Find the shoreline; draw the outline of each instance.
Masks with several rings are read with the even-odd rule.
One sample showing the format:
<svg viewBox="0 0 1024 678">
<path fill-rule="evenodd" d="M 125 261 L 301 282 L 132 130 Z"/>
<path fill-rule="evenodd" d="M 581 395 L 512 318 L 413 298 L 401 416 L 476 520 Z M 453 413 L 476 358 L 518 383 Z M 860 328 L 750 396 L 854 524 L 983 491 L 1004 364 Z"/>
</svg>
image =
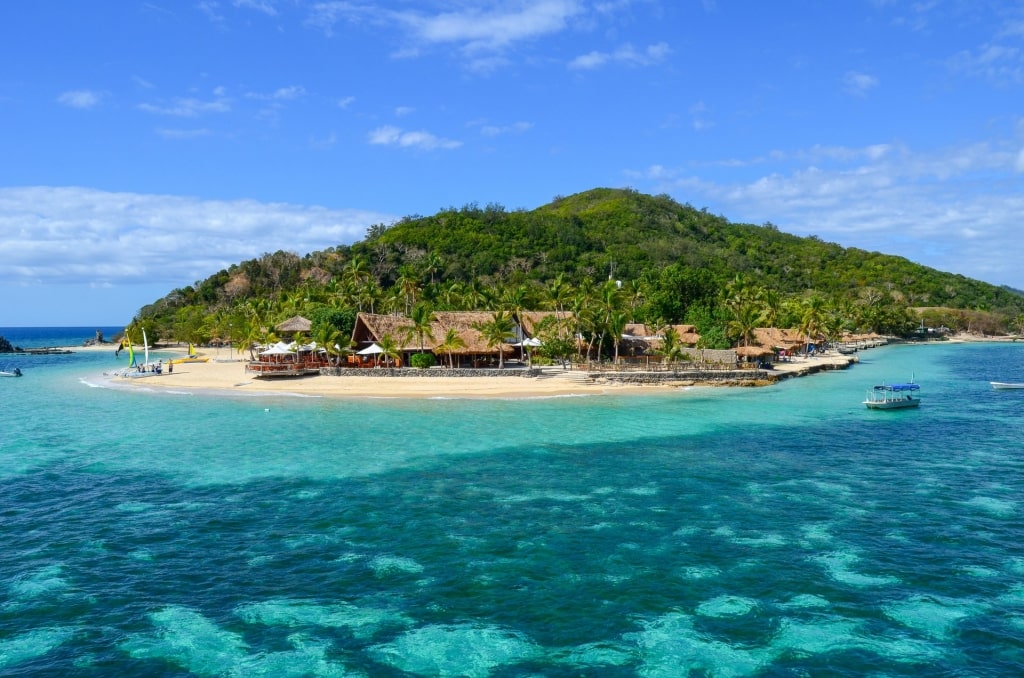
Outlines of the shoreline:
<svg viewBox="0 0 1024 678">
<path fill-rule="evenodd" d="M 844 369 L 857 362 L 857 356 L 832 353 L 824 356 L 800 357 L 791 362 L 775 364 L 768 380 L 701 381 L 683 377 L 652 383 L 618 381 L 608 373 L 571 370 L 541 377 L 513 376 L 472 376 L 418 375 L 406 377 L 366 375 L 312 375 L 271 379 L 254 378 L 243 370 L 249 356 L 238 357 L 238 351 L 218 348 L 200 351 L 200 355 L 211 358 L 208 362 L 175 364 L 173 372 L 137 379 L 126 379 L 103 373 L 109 384 L 119 388 L 145 388 L 168 392 L 199 392 L 212 395 L 281 396 L 344 398 L 432 399 L 506 399 L 584 396 L 657 394 L 680 389 L 767 386 L 783 380 L 827 370 Z M 187 353 L 187 347 L 171 346 L 152 349 L 156 354 L 182 356 Z M 113 350 L 116 346 L 102 345 L 77 348 L 89 352 Z"/>
<path fill-rule="evenodd" d="M 791 362 L 775 363 L 768 380 L 742 380 L 706 381 L 683 378 L 649 383 L 616 380 L 611 374 L 627 376 L 635 373 L 608 373 L 573 370 L 543 377 L 493 376 L 473 377 L 417 374 L 409 377 L 374 375 L 312 375 L 259 380 L 243 370 L 249 355 L 227 347 L 201 350 L 200 355 L 211 358 L 208 363 L 178 363 L 172 372 L 140 379 L 123 379 L 104 372 L 109 384 L 121 388 L 149 388 L 166 392 L 195 392 L 213 395 L 282 396 L 345 398 L 432 399 L 497 399 L 656 394 L 679 389 L 769 386 L 790 378 L 797 378 L 823 371 L 846 369 L 859 361 L 858 355 L 831 353 L 811 357 L 799 356 Z M 984 337 L 960 334 L 947 339 L 953 343 L 994 342 L 1015 342 L 1017 337 Z M 174 345 L 152 349 L 154 353 L 176 357 L 187 355 L 187 346 Z M 116 344 L 66 347 L 74 351 L 96 352 L 116 349 Z"/>
</svg>

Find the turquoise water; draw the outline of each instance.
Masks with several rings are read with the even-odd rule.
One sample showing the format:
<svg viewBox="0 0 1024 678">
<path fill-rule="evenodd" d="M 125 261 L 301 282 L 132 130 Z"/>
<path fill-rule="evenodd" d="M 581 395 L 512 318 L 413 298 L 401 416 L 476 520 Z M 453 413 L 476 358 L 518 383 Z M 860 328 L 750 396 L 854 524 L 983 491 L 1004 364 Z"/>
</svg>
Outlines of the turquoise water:
<svg viewBox="0 0 1024 678">
<path fill-rule="evenodd" d="M 1024 345 L 893 346 L 864 353 L 859 366 L 758 389 L 683 389 L 646 395 L 479 401 L 233 397 L 110 388 L 99 375 L 124 363 L 107 352 L 20 358 L 25 377 L 0 381 L 0 675 L 121 676 L 953 676 L 1016 676 L 1024 665 L 1024 417 L 1024 392 L 992 391 L 987 380 L 1024 381 Z M 924 403 L 918 411 L 872 412 L 860 405 L 868 386 L 914 377 L 923 385 Z"/>
</svg>

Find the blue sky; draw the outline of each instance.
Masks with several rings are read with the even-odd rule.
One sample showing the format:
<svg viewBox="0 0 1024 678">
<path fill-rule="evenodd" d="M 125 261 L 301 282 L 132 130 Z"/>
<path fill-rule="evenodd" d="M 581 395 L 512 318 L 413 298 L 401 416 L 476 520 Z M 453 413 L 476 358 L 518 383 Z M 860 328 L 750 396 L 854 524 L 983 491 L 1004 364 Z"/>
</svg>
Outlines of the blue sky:
<svg viewBox="0 0 1024 678">
<path fill-rule="evenodd" d="M 0 325 L 123 325 L 144 305 L 240 261 L 284 248 L 299 254 L 361 239 L 368 225 L 469 203 L 531 209 L 559 196 L 606 185 L 664 194 L 740 223 L 773 223 L 784 231 L 908 258 L 945 271 L 1024 289 L 1024 2 L 874 0 L 750 2 L 718 0 L 115 0 L 93 3 L 38 0 L 6 8 L 0 36 Z"/>
</svg>

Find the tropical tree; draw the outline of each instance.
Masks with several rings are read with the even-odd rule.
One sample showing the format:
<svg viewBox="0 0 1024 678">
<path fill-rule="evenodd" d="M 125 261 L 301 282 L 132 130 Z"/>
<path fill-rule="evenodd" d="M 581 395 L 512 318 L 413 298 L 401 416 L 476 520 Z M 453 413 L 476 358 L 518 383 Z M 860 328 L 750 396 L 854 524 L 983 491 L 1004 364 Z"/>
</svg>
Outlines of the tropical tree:
<svg viewBox="0 0 1024 678">
<path fill-rule="evenodd" d="M 417 338 L 419 346 L 420 352 L 423 353 L 425 349 L 425 338 L 433 339 L 431 324 L 437 320 L 430 305 L 424 302 L 420 302 L 414 306 L 409 317 L 411 323 L 406 329 L 403 341 L 407 342 L 413 338 Z"/>
<path fill-rule="evenodd" d="M 444 338 L 437 348 L 447 353 L 449 360 L 449 368 L 454 368 L 453 357 L 453 352 L 466 347 L 466 342 L 455 328 L 448 328 Z"/>
<path fill-rule="evenodd" d="M 499 363 L 499 369 L 503 369 L 504 341 L 513 334 L 514 326 L 511 316 L 506 311 L 497 311 L 492 314 L 492 320 L 476 323 L 471 326 L 480 333 L 489 348 L 498 347 Z"/>
<path fill-rule="evenodd" d="M 385 360 L 385 366 L 390 366 L 391 362 L 398 359 L 401 355 L 401 350 L 395 339 L 389 334 L 385 334 L 378 339 L 377 343 L 381 349 L 381 354 Z"/>
</svg>

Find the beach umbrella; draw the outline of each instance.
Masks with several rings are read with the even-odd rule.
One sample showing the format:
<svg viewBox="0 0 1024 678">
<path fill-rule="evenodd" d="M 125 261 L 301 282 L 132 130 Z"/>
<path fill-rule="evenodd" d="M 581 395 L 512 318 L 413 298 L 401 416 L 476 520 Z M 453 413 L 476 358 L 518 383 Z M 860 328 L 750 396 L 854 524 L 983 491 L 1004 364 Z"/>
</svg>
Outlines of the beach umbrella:
<svg viewBox="0 0 1024 678">
<path fill-rule="evenodd" d="M 370 346 L 363 349 L 357 352 L 358 355 L 373 355 L 383 353 L 384 349 L 377 344 L 373 342 Z"/>
</svg>

